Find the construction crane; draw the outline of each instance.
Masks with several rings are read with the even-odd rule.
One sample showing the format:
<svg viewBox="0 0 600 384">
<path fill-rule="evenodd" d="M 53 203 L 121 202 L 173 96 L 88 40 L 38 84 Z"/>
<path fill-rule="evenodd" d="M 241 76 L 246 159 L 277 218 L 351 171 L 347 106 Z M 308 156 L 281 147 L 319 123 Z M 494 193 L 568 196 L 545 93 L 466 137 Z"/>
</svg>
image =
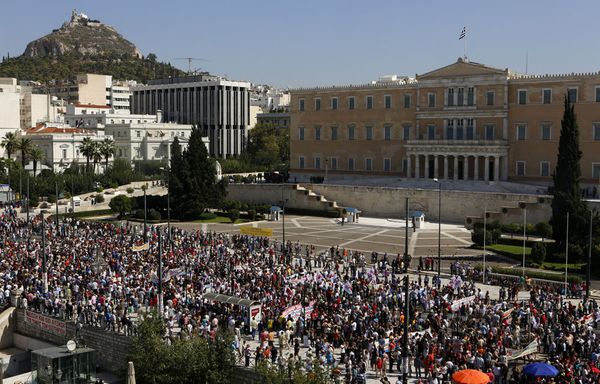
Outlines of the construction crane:
<svg viewBox="0 0 600 384">
<path fill-rule="evenodd" d="M 175 58 L 172 60 L 186 60 L 188 63 L 188 74 L 191 74 L 191 66 L 193 61 L 207 61 L 209 60 L 202 58 L 188 57 L 184 57 L 182 58 Z"/>
</svg>

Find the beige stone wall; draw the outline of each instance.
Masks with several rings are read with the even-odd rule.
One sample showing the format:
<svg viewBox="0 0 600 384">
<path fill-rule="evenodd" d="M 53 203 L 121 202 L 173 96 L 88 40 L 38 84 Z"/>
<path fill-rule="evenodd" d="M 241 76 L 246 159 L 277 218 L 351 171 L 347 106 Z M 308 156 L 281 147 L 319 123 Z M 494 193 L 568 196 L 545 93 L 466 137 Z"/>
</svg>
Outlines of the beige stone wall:
<svg viewBox="0 0 600 384">
<path fill-rule="evenodd" d="M 430 190 L 355 186 L 342 186 L 316 184 L 305 186 L 329 201 L 335 201 L 338 206 L 355 207 L 362 211 L 364 216 L 374 217 L 397 218 L 404 218 L 404 198 L 409 197 L 410 211 L 417 210 L 425 212 L 427 220 L 436 221 L 438 216 L 438 190 Z M 457 191 L 442 191 L 442 222 L 464 223 L 467 217 L 483 217 L 484 209 L 491 213 L 492 218 L 505 222 L 522 222 L 522 211 L 519 207 L 519 203 L 524 202 L 527 208 L 527 221 L 534 224 L 540 221 L 548 221 L 551 215 L 550 198 L 531 195 L 489 193 L 476 193 Z M 250 203 L 267 204 L 277 204 L 282 195 L 287 198 L 289 207 L 312 209 L 323 209 L 323 205 L 316 204 L 313 199 L 307 199 L 303 193 L 293 190 L 293 184 L 287 184 L 282 187 L 280 184 L 230 184 L 228 188 L 228 198 Z"/>
</svg>

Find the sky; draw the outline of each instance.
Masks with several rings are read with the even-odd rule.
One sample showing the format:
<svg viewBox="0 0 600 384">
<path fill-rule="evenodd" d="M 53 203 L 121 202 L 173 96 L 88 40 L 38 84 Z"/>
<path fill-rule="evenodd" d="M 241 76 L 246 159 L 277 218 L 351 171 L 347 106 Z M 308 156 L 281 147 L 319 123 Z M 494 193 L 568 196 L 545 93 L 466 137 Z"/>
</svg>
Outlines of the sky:
<svg viewBox="0 0 600 384">
<path fill-rule="evenodd" d="M 75 9 L 116 28 L 123 36 L 135 44 L 144 54 L 155 53 L 159 59 L 187 70 L 188 62 L 176 58 L 191 57 L 204 59 L 192 62 L 192 69 L 200 69 L 232 79 L 289 88 L 366 83 L 388 74 L 414 76 L 452 63 L 464 54 L 464 40 L 457 40 L 462 29 L 466 26 L 466 54 L 469 59 L 489 66 L 531 74 L 589 72 L 600 70 L 599 33 L 597 29 L 600 0 L 502 0 L 419 0 L 411 1 L 395 0 L 215 0 L 211 1 L 189 0 L 1 0 L 0 27 L 0 53 L 20 56 L 28 42 L 48 34 L 70 18 L 71 11 Z"/>
</svg>

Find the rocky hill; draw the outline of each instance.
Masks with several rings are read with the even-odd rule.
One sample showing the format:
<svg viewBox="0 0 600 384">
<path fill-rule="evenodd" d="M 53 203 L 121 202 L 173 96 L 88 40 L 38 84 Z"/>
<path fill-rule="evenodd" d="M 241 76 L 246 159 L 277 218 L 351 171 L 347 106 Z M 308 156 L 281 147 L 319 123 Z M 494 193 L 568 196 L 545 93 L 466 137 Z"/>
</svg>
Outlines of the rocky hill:
<svg viewBox="0 0 600 384">
<path fill-rule="evenodd" d="M 141 53 L 134 44 L 125 39 L 117 30 L 96 20 L 89 19 L 86 15 L 73 11 L 70 22 L 65 22 L 59 29 L 55 29 L 52 33 L 31 42 L 27 46 L 23 55 L 27 57 L 60 56 L 70 54 L 74 54 L 86 56 L 120 56 L 124 55 L 138 57 L 142 57 Z"/>
<path fill-rule="evenodd" d="M 23 55 L 15 58 L 3 58 L 0 68 L 0 77 L 12 77 L 22 80 L 31 80 L 46 83 L 53 83 L 71 80 L 75 80 L 77 74 L 85 73 L 110 74 L 115 79 L 145 82 L 149 79 L 181 76 L 186 74 L 169 64 L 156 61 L 156 55 L 150 53 L 144 58 L 134 44 L 128 41 L 113 28 L 74 11 L 70 20 L 49 34 L 28 44 Z"/>
</svg>

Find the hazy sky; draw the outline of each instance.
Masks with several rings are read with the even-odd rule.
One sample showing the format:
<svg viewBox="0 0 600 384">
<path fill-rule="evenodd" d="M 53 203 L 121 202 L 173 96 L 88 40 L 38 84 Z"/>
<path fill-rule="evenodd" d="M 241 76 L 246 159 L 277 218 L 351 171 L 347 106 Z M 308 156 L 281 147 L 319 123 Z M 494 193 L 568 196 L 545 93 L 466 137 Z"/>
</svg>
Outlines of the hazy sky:
<svg viewBox="0 0 600 384">
<path fill-rule="evenodd" d="M 229 0 L 198 1 L 160 0 L 0 0 L 2 5 L 0 16 L 0 52 L 20 55 L 28 42 L 49 33 L 70 18 L 71 9 L 75 9 L 116 28 L 145 54 L 152 52 L 160 59 L 187 70 L 187 62 L 175 58 L 191 56 L 208 60 L 193 63 L 193 68 L 200 68 L 235 79 L 286 87 L 364 83 L 387 74 L 412 75 L 425 72 L 452 63 L 463 54 L 463 41 L 457 40 L 463 26 L 467 26 L 467 55 L 471 60 L 495 67 L 524 72 L 528 54 L 528 73 L 563 73 L 596 71 L 600 69 L 600 33 L 597 25 L 600 12 L 600 0 L 565 0 L 451 0 L 380 1 L 374 0 Z"/>
</svg>

